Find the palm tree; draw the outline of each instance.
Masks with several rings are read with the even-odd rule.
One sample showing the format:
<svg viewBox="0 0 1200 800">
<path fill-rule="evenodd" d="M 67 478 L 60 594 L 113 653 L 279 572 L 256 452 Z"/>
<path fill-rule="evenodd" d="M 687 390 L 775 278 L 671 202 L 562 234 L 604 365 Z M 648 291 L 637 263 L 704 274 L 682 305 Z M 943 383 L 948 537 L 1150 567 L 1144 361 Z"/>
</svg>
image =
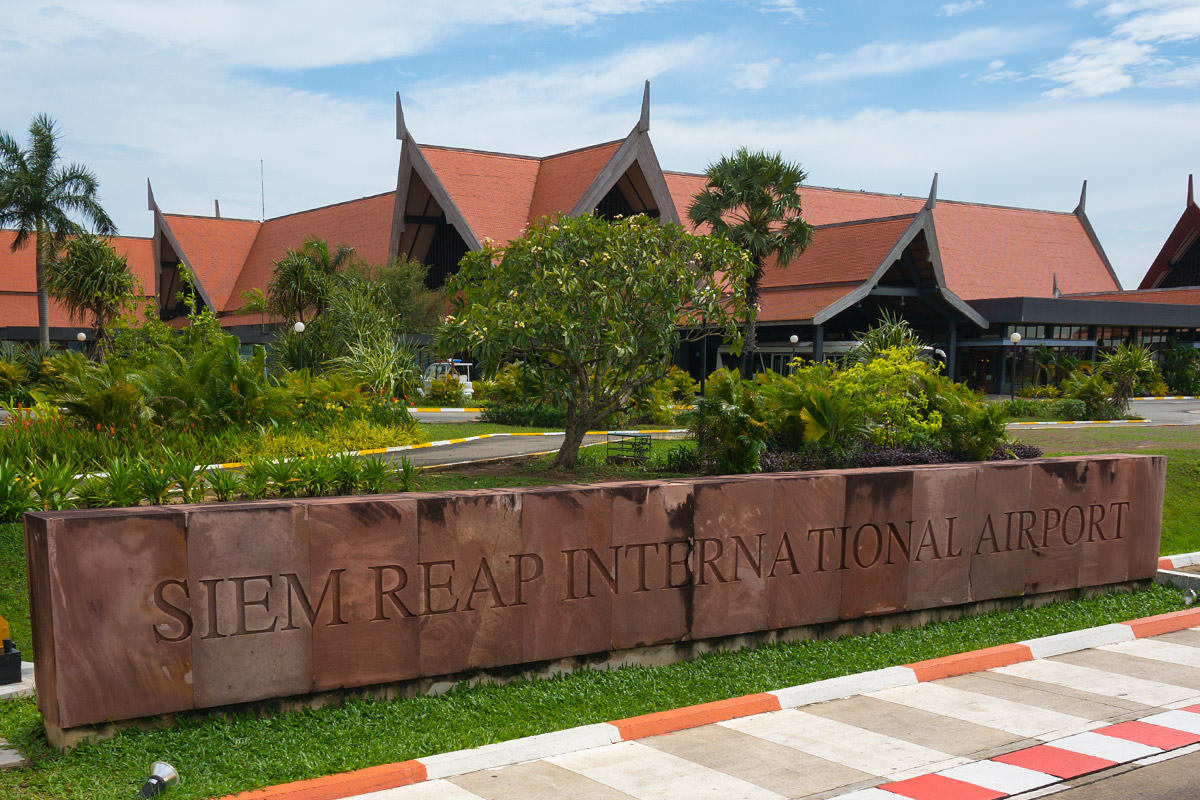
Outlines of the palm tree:
<svg viewBox="0 0 1200 800">
<path fill-rule="evenodd" d="M 7 132 L 0 132 L 0 228 L 15 228 L 16 234 L 11 247 L 14 252 L 24 247 L 32 236 L 35 244 L 35 269 L 40 347 L 49 348 L 49 306 L 46 285 L 46 264 L 68 236 L 82 231 L 69 215 L 78 215 L 91 223 L 98 234 L 113 235 L 117 229 L 97 200 L 97 179 L 91 171 L 79 164 L 60 165 L 57 145 L 59 136 L 54 122 L 47 114 L 38 114 L 29 125 L 29 149 L 23 150 Z"/>
<path fill-rule="evenodd" d="M 327 307 L 337 275 L 342 268 L 350 263 L 355 254 L 354 248 L 341 244 L 332 253 L 327 242 L 313 236 L 304 241 L 299 250 L 288 250 L 283 258 L 274 264 L 274 272 L 266 292 L 270 309 L 285 319 L 304 321 L 304 312 L 311 309 L 313 313 L 310 318 L 319 316 Z"/>
<path fill-rule="evenodd" d="M 112 324 L 133 297 L 137 280 L 128 270 L 126 257 L 119 254 L 101 237 L 86 233 L 70 240 L 61 254 L 48 262 L 46 281 L 48 292 L 67 307 L 72 317 L 82 320 L 89 316 L 101 354 Z"/>
<path fill-rule="evenodd" d="M 695 225 L 708 224 L 714 233 L 737 244 L 747 251 L 755 267 L 747 289 L 747 306 L 744 327 L 745 333 L 741 366 L 742 377 L 749 378 L 753 371 L 756 348 L 756 322 L 760 282 L 765 261 L 773 256 L 779 265 L 784 265 L 808 246 L 814 229 L 801 218 L 800 185 L 807 176 L 798 164 L 784 161 L 780 153 L 749 152 L 745 147 L 707 167 L 705 188 L 695 195 L 687 216 Z"/>
</svg>

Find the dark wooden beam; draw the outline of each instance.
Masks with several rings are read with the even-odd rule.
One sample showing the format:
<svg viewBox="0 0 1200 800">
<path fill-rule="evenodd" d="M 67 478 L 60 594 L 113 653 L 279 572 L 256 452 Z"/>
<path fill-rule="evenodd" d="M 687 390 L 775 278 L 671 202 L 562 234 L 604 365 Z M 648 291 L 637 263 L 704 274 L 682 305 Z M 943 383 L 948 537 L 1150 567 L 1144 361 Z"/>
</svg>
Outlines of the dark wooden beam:
<svg viewBox="0 0 1200 800">
<path fill-rule="evenodd" d="M 406 224 L 429 225 L 437 225 L 444 224 L 446 220 L 445 216 L 406 215 L 404 219 Z"/>
</svg>

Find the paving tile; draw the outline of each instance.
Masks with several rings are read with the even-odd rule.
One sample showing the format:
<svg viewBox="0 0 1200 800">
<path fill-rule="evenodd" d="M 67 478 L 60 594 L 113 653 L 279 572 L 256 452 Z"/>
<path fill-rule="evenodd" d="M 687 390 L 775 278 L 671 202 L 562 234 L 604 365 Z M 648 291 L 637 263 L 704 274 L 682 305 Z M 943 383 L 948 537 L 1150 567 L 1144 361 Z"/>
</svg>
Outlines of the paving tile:
<svg viewBox="0 0 1200 800">
<path fill-rule="evenodd" d="M 1112 736 L 1103 735 L 1094 731 L 1089 731 L 1049 742 L 1055 747 L 1120 763 L 1127 762 L 1161 753 L 1163 749 Z"/>
<path fill-rule="evenodd" d="M 1195 734 L 1200 734 L 1200 714 L 1187 710 L 1173 710 L 1164 713 L 1142 718 L 1140 721 L 1150 724 L 1159 725 Z"/>
<path fill-rule="evenodd" d="M 710 725 L 640 740 L 643 744 L 747 781 L 789 797 L 801 797 L 854 784 L 873 777 L 868 773 L 719 725 Z"/>
<path fill-rule="evenodd" d="M 1107 759 L 1075 752 L 1050 745 L 1039 745 L 993 757 L 991 760 L 1053 775 L 1063 779 L 1069 779 L 1114 766 L 1118 763 Z"/>
<path fill-rule="evenodd" d="M 1200 694 L 1200 668 L 1179 663 L 1166 662 L 1162 659 L 1154 659 L 1102 649 L 1091 649 L 1057 656 L 1053 659 L 1059 662 L 1098 669 L 1111 673 L 1138 679 L 1152 677 L 1156 682 L 1191 689 L 1193 694 Z"/>
<path fill-rule="evenodd" d="M 985 753 L 1021 740 L 1022 737 L 997 729 L 870 696 L 858 696 L 806 707 L 805 712 L 874 731 L 889 736 L 958 756 L 968 756 Z"/>
<path fill-rule="evenodd" d="M 1158 707 L 1123 699 L 1082 691 L 1075 688 L 990 671 L 949 678 L 938 682 L 943 685 L 1012 700 L 1095 720 L 1113 720 L 1136 717 L 1153 710 Z"/>
<path fill-rule="evenodd" d="M 480 797 L 445 780 L 434 780 L 397 788 L 368 793 L 354 796 L 353 800 L 481 800 Z"/>
<path fill-rule="evenodd" d="M 1142 640 L 1145 641 L 1155 641 L 1193 647 L 1200 648 L 1200 629 L 1194 628 L 1190 628 L 1164 634 L 1157 636 L 1152 640 Z"/>
<path fill-rule="evenodd" d="M 1196 647 L 1155 638 L 1153 639 L 1141 639 L 1112 645 L 1102 646 L 1098 650 L 1150 660 L 1200 669 L 1200 647 Z M 1200 638 L 1196 641 L 1200 645 Z"/>
<path fill-rule="evenodd" d="M 1077 732 L 1091 726 L 1090 718 L 1079 717 L 1026 704 L 930 682 L 894 688 L 871 693 L 874 697 L 1008 732 L 1021 737 L 1041 736 L 1054 731 Z"/>
<path fill-rule="evenodd" d="M 564 798 L 585 798 L 589 800 L 631 800 L 631 796 L 566 768 L 540 760 L 493 770 L 484 770 L 448 779 L 447 781 L 485 800 L 560 800 Z"/>
<path fill-rule="evenodd" d="M 966 761 L 943 752 L 796 710 L 784 711 L 727 721 L 720 725 L 806 752 L 877 776 L 891 776 L 895 773 L 916 769 L 934 770 Z"/>
<path fill-rule="evenodd" d="M 997 673 L 1017 676 L 1080 689 L 1098 694 L 1132 700 L 1152 706 L 1160 706 L 1184 700 L 1196 695 L 1196 690 L 1117 674 L 1097 669 L 1064 662 L 1057 658 L 1031 661 L 995 669 Z"/>
<path fill-rule="evenodd" d="M 738 798 L 742 800 L 780 800 L 783 796 L 761 787 L 635 742 L 624 742 L 607 747 L 594 748 L 547 759 L 550 763 L 569 769 L 641 800 L 694 800 L 698 798 Z"/>
</svg>

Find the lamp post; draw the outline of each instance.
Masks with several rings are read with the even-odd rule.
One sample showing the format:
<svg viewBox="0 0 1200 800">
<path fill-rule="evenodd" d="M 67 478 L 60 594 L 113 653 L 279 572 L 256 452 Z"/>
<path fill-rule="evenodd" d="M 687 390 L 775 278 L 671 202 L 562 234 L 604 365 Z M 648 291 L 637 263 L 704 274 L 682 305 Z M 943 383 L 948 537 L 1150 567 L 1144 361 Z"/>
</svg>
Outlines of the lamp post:
<svg viewBox="0 0 1200 800">
<path fill-rule="evenodd" d="M 304 367 L 303 350 L 303 339 L 302 335 L 306 326 L 302 321 L 298 321 L 293 324 L 293 329 L 298 337 L 299 367 L 302 371 Z"/>
<path fill-rule="evenodd" d="M 86 355 L 86 346 L 87 334 L 83 331 L 79 331 L 76 335 L 76 339 L 80 344 L 80 350 Z"/>
<path fill-rule="evenodd" d="M 792 346 L 792 351 L 791 360 L 789 363 L 789 375 L 794 369 L 794 361 L 796 357 L 796 352 L 799 339 L 798 334 L 793 334 L 789 337 L 789 341 Z"/>
<path fill-rule="evenodd" d="M 1013 364 L 1012 371 L 1012 375 L 1010 387 L 1010 400 L 1015 399 L 1015 386 L 1017 370 L 1017 346 L 1022 338 L 1020 333 L 1015 331 L 1010 335 L 1009 339 L 1013 346 L 1012 357 Z"/>
</svg>

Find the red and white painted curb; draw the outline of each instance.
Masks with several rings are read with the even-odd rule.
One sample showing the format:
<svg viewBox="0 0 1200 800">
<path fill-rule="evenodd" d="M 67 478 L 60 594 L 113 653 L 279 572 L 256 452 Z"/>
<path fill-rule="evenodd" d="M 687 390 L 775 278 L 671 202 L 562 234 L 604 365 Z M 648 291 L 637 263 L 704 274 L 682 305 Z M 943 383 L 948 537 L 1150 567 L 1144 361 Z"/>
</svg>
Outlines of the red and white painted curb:
<svg viewBox="0 0 1200 800">
<path fill-rule="evenodd" d="M 1179 749 L 1200 743 L 1200 704 L 1163 712 L 1139 719 L 1100 727 L 986 759 L 895 782 L 836 796 L 832 800 L 897 800 L 904 797 L 913 800 L 997 800 L 1044 788 L 1060 782 L 1123 764 L 1140 763 Z"/>
<path fill-rule="evenodd" d="M 1200 607 L 999 646 L 787 688 L 540 735 L 231 795 L 238 800 L 331 800 L 520 763 L 763 713 L 959 675 L 1200 626 Z M 895 800 L 899 797 L 960 800 L 1007 797 L 1118 764 L 1133 762 L 1200 742 L 1200 704 L 1055 740 L 983 761 L 960 765 L 924 776 L 842 795 L 841 800 Z"/>
<path fill-rule="evenodd" d="M 1186 567 L 1200 564 L 1200 552 L 1194 552 L 1190 553 L 1159 558 L 1158 570 L 1177 570 Z"/>
</svg>

